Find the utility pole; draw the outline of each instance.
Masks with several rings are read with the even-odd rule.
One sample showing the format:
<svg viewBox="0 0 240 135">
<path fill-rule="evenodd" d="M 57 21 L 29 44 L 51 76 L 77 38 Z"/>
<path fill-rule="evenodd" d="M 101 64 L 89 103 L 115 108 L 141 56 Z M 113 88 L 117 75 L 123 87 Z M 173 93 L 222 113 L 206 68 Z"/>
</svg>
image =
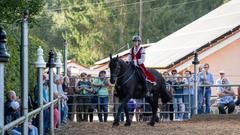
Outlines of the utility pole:
<svg viewBox="0 0 240 135">
<path fill-rule="evenodd" d="M 140 0 L 139 3 L 140 7 L 140 11 L 138 12 L 140 12 L 139 19 L 139 36 L 142 37 L 142 9 L 143 5 L 142 0 Z"/>
</svg>

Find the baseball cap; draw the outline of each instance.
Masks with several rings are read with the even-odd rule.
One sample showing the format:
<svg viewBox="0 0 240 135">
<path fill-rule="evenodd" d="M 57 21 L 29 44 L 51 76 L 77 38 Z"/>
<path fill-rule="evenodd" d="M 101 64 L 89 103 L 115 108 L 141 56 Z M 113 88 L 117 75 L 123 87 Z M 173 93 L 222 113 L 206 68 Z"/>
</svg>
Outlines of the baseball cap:
<svg viewBox="0 0 240 135">
<path fill-rule="evenodd" d="M 219 73 L 225 74 L 224 70 L 220 70 Z"/>
</svg>

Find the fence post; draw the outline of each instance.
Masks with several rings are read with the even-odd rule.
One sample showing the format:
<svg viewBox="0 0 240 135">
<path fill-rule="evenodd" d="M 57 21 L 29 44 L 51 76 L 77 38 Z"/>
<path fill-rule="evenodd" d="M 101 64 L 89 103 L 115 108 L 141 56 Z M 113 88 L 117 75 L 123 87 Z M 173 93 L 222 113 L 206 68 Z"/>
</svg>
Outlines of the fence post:
<svg viewBox="0 0 240 135">
<path fill-rule="evenodd" d="M 20 69 L 21 75 L 21 93 L 22 109 L 22 113 L 25 117 L 25 119 L 23 125 L 23 134 L 26 135 L 28 134 L 28 99 L 28 13 L 29 15 L 28 10 L 24 10 L 23 17 L 21 24 L 21 50 L 20 54 L 21 62 L 21 71 Z"/>
<path fill-rule="evenodd" d="M 9 60 L 10 55 L 7 52 L 6 48 L 5 48 L 7 40 L 6 39 L 6 33 L 3 29 L 3 27 L 0 27 L 0 135 L 4 135 L 3 127 L 4 125 L 4 64 L 8 62 Z"/>
<path fill-rule="evenodd" d="M 47 67 L 49 67 L 49 89 L 50 87 L 49 92 L 50 93 L 49 98 L 51 103 L 50 110 L 50 134 L 53 135 L 54 135 L 54 110 L 53 95 L 53 67 L 55 67 L 54 56 L 54 52 L 51 50 L 50 49 L 48 63 L 47 62 Z"/>
<path fill-rule="evenodd" d="M 57 75 L 61 76 L 60 75 L 60 70 L 62 66 L 62 62 L 61 61 L 62 56 L 60 52 L 58 52 L 57 55 L 57 59 L 55 65 L 56 63 Z M 61 117 L 61 100 L 58 100 L 58 104 L 59 116 L 60 116 L 59 119 L 58 124 L 58 128 L 60 128 L 61 124 L 61 120 L 62 122 Z"/>
<path fill-rule="evenodd" d="M 67 43 L 65 39 L 64 42 L 64 76 L 67 76 Z"/>
<path fill-rule="evenodd" d="M 198 89 L 196 88 L 198 88 L 197 84 L 198 86 L 197 81 L 197 66 L 199 63 L 198 56 L 197 52 L 194 52 L 194 59 L 192 63 L 193 65 L 194 63 L 194 114 L 198 114 Z"/>
<path fill-rule="evenodd" d="M 43 105 L 43 98 L 42 100 L 43 96 L 43 68 L 46 67 L 46 63 L 43 58 L 43 50 L 40 46 L 37 51 L 37 53 L 38 57 L 36 62 L 35 63 L 35 64 L 38 69 L 38 95 L 39 93 L 38 101 L 39 107 L 42 107 Z M 42 110 L 39 115 L 39 133 L 40 135 L 44 134 L 43 127 L 43 110 Z"/>
</svg>

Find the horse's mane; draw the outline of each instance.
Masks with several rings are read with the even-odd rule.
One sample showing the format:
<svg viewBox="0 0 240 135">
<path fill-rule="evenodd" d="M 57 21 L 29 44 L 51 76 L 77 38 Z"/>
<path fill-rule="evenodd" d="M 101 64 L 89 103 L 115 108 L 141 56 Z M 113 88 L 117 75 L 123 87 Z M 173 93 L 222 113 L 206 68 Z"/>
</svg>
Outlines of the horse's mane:
<svg viewBox="0 0 240 135">
<path fill-rule="evenodd" d="M 130 64 L 129 63 L 121 59 L 118 59 L 119 63 L 126 66 L 126 65 Z"/>
</svg>

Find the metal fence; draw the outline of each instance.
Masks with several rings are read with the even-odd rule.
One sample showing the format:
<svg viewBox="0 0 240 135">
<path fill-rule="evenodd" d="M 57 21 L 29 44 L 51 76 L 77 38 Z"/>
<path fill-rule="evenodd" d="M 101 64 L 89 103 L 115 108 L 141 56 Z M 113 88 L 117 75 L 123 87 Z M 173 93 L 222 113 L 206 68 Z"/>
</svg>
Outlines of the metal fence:
<svg viewBox="0 0 240 135">
<path fill-rule="evenodd" d="M 50 119 L 49 132 L 51 135 L 54 134 L 54 130 L 53 123 L 54 119 L 53 114 L 54 105 L 58 102 L 59 106 L 59 110 L 61 110 L 60 99 L 58 98 L 54 100 L 53 95 L 53 69 L 57 64 L 57 74 L 61 75 L 59 69 L 62 67 L 61 58 L 60 54 L 58 52 L 58 60 L 56 65 L 54 59 L 54 54 L 52 50 L 49 53 L 49 59 L 47 65 L 49 69 L 49 102 L 43 106 L 43 76 L 42 78 L 43 72 L 43 68 L 47 66 L 43 58 L 43 51 L 40 46 L 37 52 L 38 52 L 38 59 L 35 64 L 38 70 L 38 90 L 39 88 L 38 94 L 39 98 L 38 99 L 39 107 L 32 111 L 28 113 L 28 90 L 29 92 L 28 83 L 28 45 L 28 10 L 25 10 L 23 14 L 23 18 L 19 20 L 21 20 L 21 50 L 20 54 L 21 64 L 20 62 L 21 70 L 21 100 L 22 106 L 21 110 L 22 112 L 22 116 L 14 121 L 11 122 L 4 126 L 4 64 L 8 62 L 10 56 L 7 52 L 6 47 L 6 37 L 7 39 L 6 33 L 1 26 L 0 28 L 0 109 L 0 135 L 4 135 L 6 131 L 18 125 L 23 124 L 22 129 L 22 134 L 27 135 L 28 133 L 28 125 L 29 119 L 39 114 L 39 121 L 38 130 L 40 135 L 44 134 L 43 127 L 43 111 L 50 108 Z M 67 57 L 65 56 L 64 69 L 66 75 L 66 67 Z M 65 42 L 64 44 L 65 54 L 67 56 L 67 47 Z M 60 128 L 61 121 L 60 123 L 60 119 L 58 125 Z"/>
<path fill-rule="evenodd" d="M 108 97 L 109 100 L 107 104 L 101 103 L 100 104 L 99 96 L 97 95 L 83 95 L 76 94 L 72 95 L 68 95 L 68 97 L 74 99 L 71 103 L 68 103 L 69 108 L 72 108 L 69 110 L 69 114 L 73 115 L 75 121 L 77 120 L 76 117 L 80 114 L 92 114 L 96 116 L 101 105 L 107 105 L 108 107 L 108 112 L 100 112 L 103 113 L 107 113 L 112 115 L 110 116 L 115 116 L 113 115 L 117 113 L 117 108 L 120 104 L 117 97 L 113 94 L 109 94 Z M 169 117 L 170 114 L 173 115 L 175 121 L 176 115 L 180 114 L 185 115 L 185 116 L 184 120 L 192 118 L 191 117 L 194 113 L 195 105 L 194 107 L 195 102 L 193 98 L 195 94 L 190 92 L 190 89 L 185 89 L 188 93 L 178 94 L 173 93 L 173 97 L 177 96 L 181 96 L 181 98 L 185 99 L 182 103 L 178 103 L 174 102 L 175 98 L 172 99 L 174 100 L 166 104 L 162 104 L 160 100 L 159 101 L 159 108 L 158 113 L 160 118 L 163 119 L 167 117 Z M 137 105 L 141 105 L 143 110 L 142 112 L 133 112 L 133 114 L 152 114 L 151 110 L 148 110 L 148 108 L 149 104 L 145 102 L 145 100 L 143 97 L 142 102 L 138 103 L 137 104 Z M 205 92 L 205 88 L 208 87 L 216 88 L 221 87 L 240 87 L 240 85 L 238 84 L 234 84 L 230 85 L 198 85 L 198 88 L 203 86 L 204 90 L 204 94 Z M 169 110 L 169 106 L 174 106 L 179 105 L 182 104 L 183 106 L 183 110 L 175 110 L 175 106 L 172 110 Z M 216 95 L 211 95 L 212 102 L 211 103 L 210 107 L 212 108 L 216 108 L 215 103 Z M 87 107 L 91 107 L 93 106 L 95 110 L 94 112 L 89 112 L 86 110 L 80 108 L 84 108 L 84 105 L 87 109 Z M 169 85 L 169 87 L 184 87 L 189 85 Z M 94 97 L 98 99 L 95 103 L 91 102 L 91 98 L 93 98 Z M 77 100 L 79 99 L 89 99 L 84 101 L 86 102 L 80 102 L 83 100 Z M 216 89 L 212 89 L 212 91 L 217 91 Z M 205 107 L 205 102 L 203 106 Z M 78 111 L 78 110 L 82 110 L 83 111 Z M 165 108 L 163 107 L 168 106 Z"/>
</svg>

